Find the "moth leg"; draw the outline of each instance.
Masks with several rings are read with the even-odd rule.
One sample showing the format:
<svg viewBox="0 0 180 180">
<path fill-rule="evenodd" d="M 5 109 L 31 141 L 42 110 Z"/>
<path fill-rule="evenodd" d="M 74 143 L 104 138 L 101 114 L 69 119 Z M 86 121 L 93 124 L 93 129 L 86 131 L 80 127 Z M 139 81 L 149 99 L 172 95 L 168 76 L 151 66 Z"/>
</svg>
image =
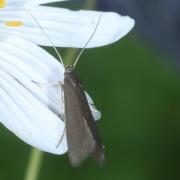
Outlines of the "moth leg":
<svg viewBox="0 0 180 180">
<path fill-rule="evenodd" d="M 63 84 L 59 81 L 54 82 L 50 83 L 39 83 L 35 81 L 31 80 L 32 82 L 40 87 L 49 87 L 54 85 L 58 85 L 63 86 Z"/>
<path fill-rule="evenodd" d="M 56 146 L 56 148 L 58 148 L 62 141 L 66 132 L 66 128 L 64 126 L 63 133 L 64 134 L 62 134 L 58 143 Z M 65 125 L 66 127 L 66 124 Z"/>
<path fill-rule="evenodd" d="M 50 83 L 39 83 L 35 81 L 31 80 L 33 83 L 40 87 L 49 87 L 54 85 L 58 85 L 62 88 L 60 90 L 61 94 L 60 95 L 60 99 L 62 103 L 60 110 L 60 112 L 58 116 L 64 121 L 63 114 L 63 109 L 64 99 L 64 95 L 62 89 L 64 88 L 62 83 L 59 81 L 54 82 Z"/>
<path fill-rule="evenodd" d="M 60 90 L 61 104 L 61 109 L 60 114 L 64 113 L 63 112 L 64 102 L 64 94 L 62 88 Z"/>
<path fill-rule="evenodd" d="M 63 94 L 64 85 L 59 81 L 54 82 L 50 83 L 39 83 L 35 81 L 32 80 L 33 84 L 34 83 L 40 87 L 49 87 L 55 85 L 60 85 L 61 89 L 60 88 L 60 93 L 61 103 L 62 103 L 61 105 L 59 117 L 64 121 L 65 125 L 66 125 L 65 120 L 65 116 L 62 114 L 64 114 L 63 110 L 64 102 L 64 92 Z M 56 148 L 58 148 L 62 141 L 64 137 L 66 130 L 65 130 L 66 128 L 64 127 L 62 136 L 61 136 L 59 141 L 57 145 L 56 144 Z"/>
<path fill-rule="evenodd" d="M 58 143 L 56 146 L 56 148 L 58 148 L 62 141 L 66 132 L 66 126 L 65 115 L 64 108 L 65 110 L 64 103 L 64 92 L 63 94 L 64 89 L 64 85 L 62 84 L 60 84 L 61 87 L 60 92 L 61 102 L 60 115 L 59 113 L 60 118 L 64 121 L 65 125 L 63 130 L 63 134 L 62 134 Z"/>
<path fill-rule="evenodd" d="M 61 90 L 60 89 L 61 97 L 61 101 L 63 105 L 64 103 L 64 92 L 63 94 L 64 89 L 64 85 L 62 84 L 60 84 Z"/>
<path fill-rule="evenodd" d="M 61 93 L 60 98 L 61 96 L 61 102 L 64 103 L 64 97 L 62 96 L 64 96 L 62 92 L 62 89 L 64 89 L 63 84 L 59 81 L 54 82 L 50 83 L 39 83 L 35 81 L 31 80 L 31 81 L 40 87 L 49 87 L 55 85 L 59 85 L 61 88 Z"/>
</svg>

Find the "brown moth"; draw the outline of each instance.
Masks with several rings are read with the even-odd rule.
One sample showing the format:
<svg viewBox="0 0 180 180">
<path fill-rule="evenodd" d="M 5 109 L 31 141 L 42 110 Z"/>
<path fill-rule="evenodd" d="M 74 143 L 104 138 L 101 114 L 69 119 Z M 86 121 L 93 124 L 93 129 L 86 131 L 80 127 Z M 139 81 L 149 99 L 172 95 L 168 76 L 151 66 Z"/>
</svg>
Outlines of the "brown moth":
<svg viewBox="0 0 180 180">
<path fill-rule="evenodd" d="M 100 165 L 102 165 L 105 159 L 105 156 L 103 151 L 103 147 L 97 132 L 96 125 L 87 100 L 84 89 L 78 77 L 74 74 L 73 69 L 74 68 L 69 67 L 65 69 L 64 78 L 64 92 L 65 114 L 65 119 L 66 133 L 68 148 L 68 154 L 71 164 L 76 167 L 80 165 L 91 153 L 96 162 Z"/>
</svg>

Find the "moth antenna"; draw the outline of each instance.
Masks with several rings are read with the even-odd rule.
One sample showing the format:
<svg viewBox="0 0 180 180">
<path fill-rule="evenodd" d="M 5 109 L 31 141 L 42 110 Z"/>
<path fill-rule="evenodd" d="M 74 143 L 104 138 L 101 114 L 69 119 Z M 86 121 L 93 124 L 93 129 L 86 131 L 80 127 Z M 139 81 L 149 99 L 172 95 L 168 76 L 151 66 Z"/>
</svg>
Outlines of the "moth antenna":
<svg viewBox="0 0 180 180">
<path fill-rule="evenodd" d="M 84 47 L 80 52 L 76 58 L 74 64 L 73 65 L 73 69 L 74 69 L 80 57 L 85 50 L 87 46 L 92 39 L 97 30 L 98 27 L 103 14 L 101 14 L 99 18 L 95 28 L 92 34 L 86 43 Z"/>
<path fill-rule="evenodd" d="M 41 25 L 35 17 L 30 11 L 26 10 L 34 20 L 41 30 L 46 39 L 49 41 L 52 46 L 60 61 L 64 66 L 64 63 L 60 54 L 52 41 L 48 36 L 47 34 Z"/>
</svg>

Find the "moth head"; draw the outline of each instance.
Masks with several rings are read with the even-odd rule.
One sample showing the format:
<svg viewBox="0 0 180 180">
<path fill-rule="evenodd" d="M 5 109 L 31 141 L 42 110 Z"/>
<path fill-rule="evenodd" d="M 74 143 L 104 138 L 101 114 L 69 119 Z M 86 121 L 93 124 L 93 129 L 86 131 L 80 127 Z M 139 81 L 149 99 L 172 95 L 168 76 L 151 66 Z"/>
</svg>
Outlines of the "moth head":
<svg viewBox="0 0 180 180">
<path fill-rule="evenodd" d="M 65 68 L 65 73 L 72 73 L 73 71 L 73 66 L 69 66 Z"/>
</svg>

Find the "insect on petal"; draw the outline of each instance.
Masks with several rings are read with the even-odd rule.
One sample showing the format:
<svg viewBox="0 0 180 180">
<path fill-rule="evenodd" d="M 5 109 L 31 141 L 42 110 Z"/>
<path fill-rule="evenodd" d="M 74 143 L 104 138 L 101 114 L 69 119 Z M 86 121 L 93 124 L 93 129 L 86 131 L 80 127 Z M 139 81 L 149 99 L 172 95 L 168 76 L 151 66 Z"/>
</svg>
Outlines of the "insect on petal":
<svg viewBox="0 0 180 180">
<path fill-rule="evenodd" d="M 41 48 L 34 44 L 26 40 L 10 36 L 8 38 L 0 35 L 0 55 L 1 53 L 0 62 L 0 102 L 1 112 L 0 110 L 1 117 L 0 121 L 10 130 L 25 142 L 44 151 L 50 152 L 56 154 L 64 153 L 67 149 L 65 136 L 57 149 L 56 147 L 61 137 L 64 130 L 64 122 L 59 118 L 59 114 L 64 114 L 64 105 L 61 100 L 60 86 L 40 87 L 31 81 L 33 80 L 42 83 L 51 83 L 59 80 L 63 83 L 64 67 L 56 59 Z M 93 113 L 97 120 L 99 112 L 98 111 Z M 93 104 L 91 99 L 87 93 L 89 103 Z"/>
</svg>

